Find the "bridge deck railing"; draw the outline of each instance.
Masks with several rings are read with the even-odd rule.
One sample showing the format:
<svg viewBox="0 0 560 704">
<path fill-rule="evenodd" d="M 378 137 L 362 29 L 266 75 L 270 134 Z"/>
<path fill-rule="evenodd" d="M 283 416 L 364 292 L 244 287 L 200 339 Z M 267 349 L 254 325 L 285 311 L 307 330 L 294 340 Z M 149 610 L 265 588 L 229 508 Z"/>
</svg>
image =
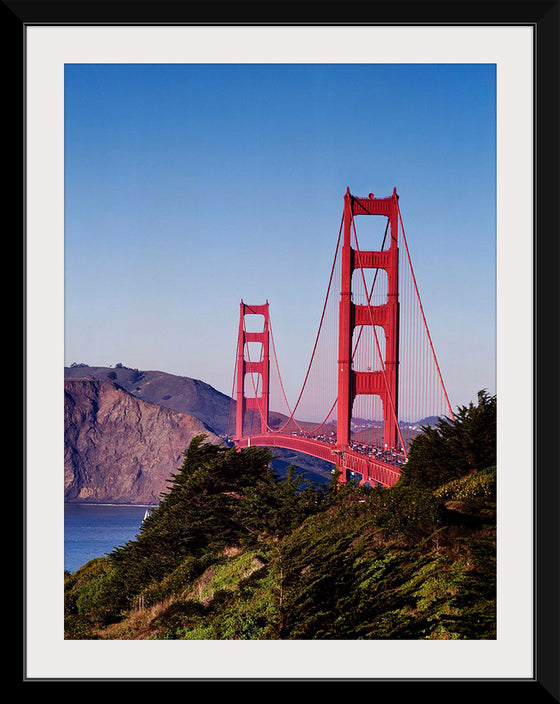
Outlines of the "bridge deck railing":
<svg viewBox="0 0 560 704">
<path fill-rule="evenodd" d="M 360 484 L 367 482 L 388 487 L 392 486 L 398 481 L 401 472 L 399 467 L 388 462 L 370 457 L 351 449 L 340 450 L 336 445 L 324 441 L 299 436 L 269 433 L 264 433 L 237 439 L 235 443 L 238 447 L 261 446 L 278 447 L 304 453 L 334 464 L 342 469 L 361 474 Z"/>
</svg>

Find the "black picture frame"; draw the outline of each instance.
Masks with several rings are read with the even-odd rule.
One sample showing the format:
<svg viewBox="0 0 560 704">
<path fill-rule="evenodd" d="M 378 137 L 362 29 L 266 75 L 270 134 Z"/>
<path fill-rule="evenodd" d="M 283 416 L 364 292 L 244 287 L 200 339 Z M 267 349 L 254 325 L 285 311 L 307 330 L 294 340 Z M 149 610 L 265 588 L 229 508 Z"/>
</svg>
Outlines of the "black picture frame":
<svg viewBox="0 0 560 704">
<path fill-rule="evenodd" d="M 534 518 L 534 616 L 535 674 L 532 680 L 405 681 L 327 682 L 329 687 L 353 684 L 374 685 L 374 695 L 388 691 L 391 696 L 425 695 L 425 687 L 435 686 L 439 696 L 454 695 L 458 688 L 467 695 L 488 698 L 506 694 L 516 686 L 516 693 L 541 701 L 560 701 L 559 510 L 558 404 L 559 398 L 558 361 L 560 357 L 558 346 L 559 296 L 558 286 L 559 192 L 558 166 L 560 117 L 558 108 L 559 66 L 559 0 L 544 2 L 386 2 L 329 4 L 325 3 L 196 3 L 155 0 L 148 2 L 103 2 L 72 0 L 66 2 L 2 0 L 1 7 L 4 65 L 8 69 L 4 88 L 7 104 L 14 107 L 4 116 L 8 123 L 5 133 L 13 136 L 12 177 L 6 185 L 6 200 L 16 220 L 22 220 L 22 252 L 25 267 L 25 224 L 23 216 L 25 200 L 25 125 L 24 117 L 25 33 L 28 26 L 38 24 L 138 25 L 213 24 L 344 25 L 348 24 L 403 25 L 529 25 L 533 27 L 535 43 L 534 182 L 535 224 L 534 251 Z M 226 686 L 262 683 L 257 677 L 249 681 L 229 681 Z M 26 677 L 24 664 L 23 684 L 37 683 Z M 323 683 L 304 680 L 294 683 L 315 685 Z M 23 375 L 25 381 L 25 336 L 24 332 Z M 280 681 L 273 684 L 295 684 L 290 681 Z"/>
</svg>

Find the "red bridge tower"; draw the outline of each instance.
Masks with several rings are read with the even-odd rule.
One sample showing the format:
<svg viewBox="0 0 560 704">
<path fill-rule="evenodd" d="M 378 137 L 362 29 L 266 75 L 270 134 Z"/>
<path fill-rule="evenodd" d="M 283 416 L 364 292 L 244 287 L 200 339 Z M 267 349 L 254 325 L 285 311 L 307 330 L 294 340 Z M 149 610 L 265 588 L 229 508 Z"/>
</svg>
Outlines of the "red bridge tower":
<svg viewBox="0 0 560 704">
<path fill-rule="evenodd" d="M 246 410 L 259 411 L 261 419 L 261 433 L 266 433 L 268 429 L 269 403 L 269 308 L 268 300 L 264 305 L 249 305 L 241 301 L 236 370 L 237 389 L 236 394 L 236 438 L 244 437 L 243 424 Z M 246 330 L 245 321 L 246 315 L 256 315 L 263 316 L 264 320 L 262 332 L 251 332 Z M 259 361 L 254 361 L 246 357 L 246 346 L 250 343 L 260 343 L 262 346 Z M 257 375 L 258 381 L 254 387 L 255 393 L 253 397 L 245 395 L 245 385 L 247 375 L 251 375 L 253 383 Z"/>
<path fill-rule="evenodd" d="M 348 188 L 344 198 L 341 294 L 339 309 L 338 403 L 337 416 L 337 445 L 342 448 L 348 447 L 350 442 L 352 410 L 355 397 L 360 394 L 380 396 L 383 406 L 384 432 L 384 442 L 387 448 L 399 448 L 397 422 L 399 346 L 398 259 L 398 197 L 395 189 L 389 198 L 375 198 L 372 193 L 368 198 L 358 198 L 351 195 Z M 385 356 L 381 371 L 353 371 L 352 366 L 352 343 L 354 327 L 363 325 L 378 326 L 383 329 L 385 336 Z M 355 215 L 380 215 L 388 218 L 390 229 L 390 247 L 382 251 L 361 251 L 351 246 L 351 233 Z M 388 280 L 388 294 L 386 303 L 378 306 L 357 305 L 352 302 L 352 271 L 359 269 L 384 269 Z"/>
</svg>

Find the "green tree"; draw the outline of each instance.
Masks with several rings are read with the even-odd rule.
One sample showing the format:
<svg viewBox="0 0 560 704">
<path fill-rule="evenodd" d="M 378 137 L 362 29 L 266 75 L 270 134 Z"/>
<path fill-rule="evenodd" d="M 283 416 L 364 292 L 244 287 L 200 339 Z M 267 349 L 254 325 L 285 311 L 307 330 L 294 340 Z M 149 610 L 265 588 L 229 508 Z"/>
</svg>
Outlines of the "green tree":
<svg viewBox="0 0 560 704">
<path fill-rule="evenodd" d="M 305 478 L 302 472 L 296 466 L 289 466 L 284 477 L 280 477 L 271 471 L 259 483 L 245 489 L 243 495 L 243 501 L 238 504 L 238 519 L 248 533 L 247 542 L 251 542 L 249 536 L 258 536 L 259 540 L 265 535 L 277 539 L 286 535 L 303 522 L 306 517 L 318 512 L 322 507 L 327 497 L 327 492 L 323 486 L 316 484 Z"/>
<path fill-rule="evenodd" d="M 122 610 L 130 608 L 138 595 L 148 589 L 157 590 L 156 586 L 172 574 L 188 557 L 190 579 L 202 572 L 228 548 L 239 548 L 258 544 L 267 537 L 276 539 L 289 532 L 307 516 L 319 511 L 325 493 L 291 468 L 284 479 L 277 477 L 270 468 L 272 456 L 267 448 L 252 447 L 242 450 L 207 443 L 202 435 L 191 440 L 179 472 L 171 476 L 169 492 L 163 494 L 159 506 L 144 523 L 136 539 L 115 549 L 108 557 L 112 567 L 104 593 Z"/>
<path fill-rule="evenodd" d="M 218 553 L 227 546 L 238 544 L 244 531 L 237 521 L 237 505 L 244 489 L 266 480 L 271 454 L 266 448 L 249 448 L 243 451 L 205 443 L 204 436 L 196 436 L 186 451 L 180 471 L 171 477 L 169 493 L 164 493 L 158 507 L 145 522 L 138 537 L 115 550 L 108 556 L 115 568 L 114 579 L 121 603 L 130 603 L 134 596 L 149 585 L 160 581 L 177 567 L 188 556 L 197 558 L 204 564 L 203 556 Z"/>
<path fill-rule="evenodd" d="M 496 464 L 496 397 L 488 394 L 486 390 L 480 390 L 478 394 L 478 403 L 459 407 L 453 422 L 448 418 L 441 418 L 435 427 L 423 427 L 422 432 L 412 440 L 407 461 L 403 468 L 399 484 L 428 488 L 435 488 L 449 481 Z"/>
</svg>

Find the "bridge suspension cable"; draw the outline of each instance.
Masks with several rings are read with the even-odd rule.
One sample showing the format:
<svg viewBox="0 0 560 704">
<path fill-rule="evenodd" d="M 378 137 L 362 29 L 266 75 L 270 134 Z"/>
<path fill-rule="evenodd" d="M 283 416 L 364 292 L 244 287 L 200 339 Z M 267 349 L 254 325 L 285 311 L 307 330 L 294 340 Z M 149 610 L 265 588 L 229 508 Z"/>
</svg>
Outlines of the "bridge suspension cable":
<svg viewBox="0 0 560 704">
<path fill-rule="evenodd" d="M 314 360 L 320 335 L 323 325 L 325 314 L 333 279 L 340 243 L 343 224 L 343 219 L 341 219 L 337 241 L 326 292 L 322 308 L 321 316 L 310 359 L 301 389 L 294 407 L 290 412 L 289 419 L 282 428 L 283 430 L 292 419 L 299 429 L 303 432 L 303 428 L 299 424 L 294 417 L 295 412 L 299 405 L 308 380 L 310 371 Z M 274 338 L 271 331 L 272 343 L 276 366 L 285 402 L 289 410 L 290 408 L 286 396 L 278 363 L 274 341 Z M 321 428 L 326 423 L 336 404 L 336 399 L 325 419 L 315 428 L 310 430 L 315 431 Z M 282 432 L 280 430 L 275 432 Z"/>
<path fill-rule="evenodd" d="M 399 205 L 397 201 L 397 210 L 404 244 L 412 280 L 425 330 L 439 379 L 449 413 L 450 419 L 454 422 L 454 414 L 450 403 L 438 362 L 429 329 L 427 323 L 414 272 L 411 259 Z"/>
</svg>

